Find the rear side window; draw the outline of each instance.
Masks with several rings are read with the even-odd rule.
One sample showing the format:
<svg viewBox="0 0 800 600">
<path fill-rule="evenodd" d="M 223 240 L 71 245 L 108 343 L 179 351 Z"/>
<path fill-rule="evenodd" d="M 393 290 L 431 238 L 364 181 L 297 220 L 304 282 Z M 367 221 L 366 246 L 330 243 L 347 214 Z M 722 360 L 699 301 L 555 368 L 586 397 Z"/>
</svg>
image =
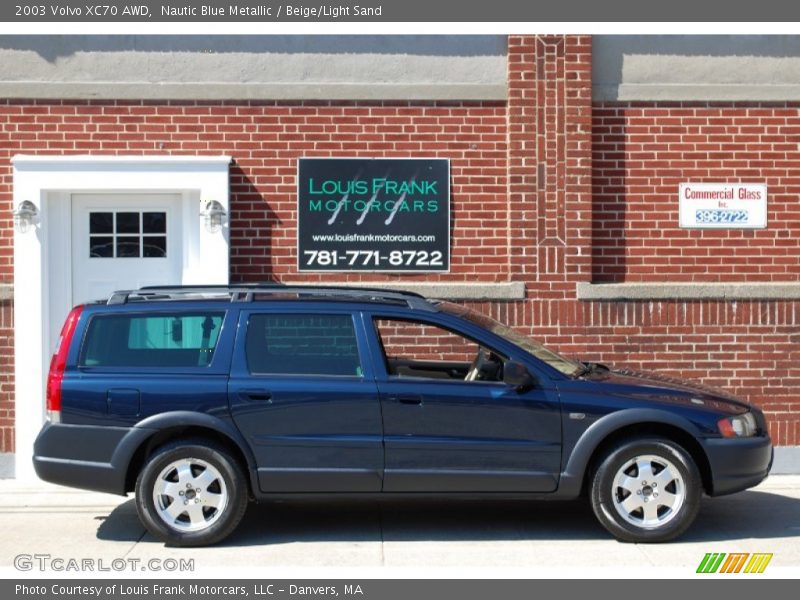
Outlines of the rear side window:
<svg viewBox="0 0 800 600">
<path fill-rule="evenodd" d="M 246 339 L 246 353 L 248 368 L 251 374 L 284 375 L 362 376 L 362 371 L 353 321 L 351 315 L 252 314 L 249 320 Z"/>
<path fill-rule="evenodd" d="M 204 367 L 210 364 L 218 339 L 225 312 L 179 313 L 161 313 L 150 315 L 130 314 L 99 315 L 92 318 L 88 326 L 80 358 L 80 367 Z"/>
</svg>

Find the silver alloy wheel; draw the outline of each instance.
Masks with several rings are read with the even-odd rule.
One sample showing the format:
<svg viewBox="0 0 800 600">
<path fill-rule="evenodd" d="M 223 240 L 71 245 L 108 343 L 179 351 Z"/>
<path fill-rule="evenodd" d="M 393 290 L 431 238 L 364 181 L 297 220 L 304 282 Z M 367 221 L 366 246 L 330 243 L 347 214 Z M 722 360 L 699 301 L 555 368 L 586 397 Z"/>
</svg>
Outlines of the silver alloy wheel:
<svg viewBox="0 0 800 600">
<path fill-rule="evenodd" d="M 170 528 L 183 532 L 191 532 L 203 530 L 215 523 L 224 512 L 228 503 L 228 493 L 224 479 L 216 468 L 204 460 L 192 458 L 184 458 L 172 462 L 160 472 L 153 487 L 153 499 L 157 514 Z"/>
<path fill-rule="evenodd" d="M 685 501 L 686 493 L 684 480 L 678 468 L 668 460 L 658 455 L 641 455 L 628 460 L 617 472 L 613 482 L 612 494 L 614 506 L 618 513 L 626 522 L 644 529 L 656 529 L 662 527 L 676 517 Z"/>
</svg>

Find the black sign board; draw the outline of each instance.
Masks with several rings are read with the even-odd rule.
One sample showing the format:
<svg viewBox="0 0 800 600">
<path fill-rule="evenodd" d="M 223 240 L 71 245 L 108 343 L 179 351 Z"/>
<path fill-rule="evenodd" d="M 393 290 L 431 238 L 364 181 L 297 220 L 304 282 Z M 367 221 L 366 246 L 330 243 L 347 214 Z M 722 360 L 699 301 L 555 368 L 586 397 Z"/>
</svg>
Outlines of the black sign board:
<svg viewBox="0 0 800 600">
<path fill-rule="evenodd" d="M 445 159 L 406 159 L 304 158 L 299 160 L 298 173 L 298 271 L 394 271 L 425 272 L 448 271 L 450 260 L 450 212 L 449 161 Z"/>
</svg>

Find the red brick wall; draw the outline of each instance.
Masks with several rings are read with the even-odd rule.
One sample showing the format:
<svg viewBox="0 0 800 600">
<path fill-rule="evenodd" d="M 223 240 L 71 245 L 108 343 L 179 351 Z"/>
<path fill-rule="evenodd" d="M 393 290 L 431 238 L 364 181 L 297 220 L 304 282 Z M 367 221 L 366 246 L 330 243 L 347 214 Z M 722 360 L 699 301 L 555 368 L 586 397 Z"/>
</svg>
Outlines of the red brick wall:
<svg viewBox="0 0 800 600">
<path fill-rule="evenodd" d="M 237 280 L 262 281 L 285 276 L 291 279 L 296 270 L 295 226 L 296 216 L 295 180 L 298 157 L 358 156 L 381 157 L 425 156 L 450 158 L 453 217 L 452 272 L 445 279 L 465 280 L 480 274 L 488 280 L 506 280 L 508 272 L 506 122 L 505 103 L 393 103 L 328 105 L 324 103 L 194 103 L 64 102 L 10 103 L 0 104 L 0 158 L 4 166 L 0 174 L 0 208 L 10 208 L 10 157 L 17 153 L 54 154 L 96 153 L 117 154 L 230 154 L 235 159 L 231 169 L 231 249 L 232 277 Z M 0 261 L 10 250 L 10 246 L 0 247 Z"/>
<path fill-rule="evenodd" d="M 721 385 L 766 408 L 775 440 L 782 444 L 800 444 L 800 338 L 800 302 L 579 302 L 574 298 L 577 281 L 684 280 L 726 280 L 738 278 L 797 281 L 800 214 L 793 212 L 800 186 L 792 178 L 797 155 L 796 108 L 783 106 L 591 105 L 591 39 L 586 36 L 511 36 L 509 40 L 509 103 L 386 103 L 0 102 L 0 282 L 11 281 L 11 156 L 18 153 L 187 154 L 227 153 L 234 157 L 231 173 L 231 276 L 234 281 L 325 281 L 342 275 L 298 275 L 295 269 L 296 159 L 301 156 L 433 156 L 451 159 L 453 224 L 452 273 L 401 277 L 405 279 L 468 281 L 525 281 L 529 294 L 525 302 L 483 304 L 478 307 L 567 353 L 590 359 L 699 378 L 706 383 Z M 678 231 L 676 185 L 683 178 L 716 179 L 768 181 L 770 196 L 770 227 L 758 232 Z M 6 304 L 0 326 L 0 428 L 3 450 L 12 449 L 11 313 Z M 348 275 L 349 281 L 393 280 L 399 275 Z"/>
<path fill-rule="evenodd" d="M 800 274 L 800 118 L 800 105 L 773 104 L 727 105 L 687 103 L 667 104 L 596 104 L 593 114 L 593 279 L 597 281 L 796 281 Z M 684 182 L 765 182 L 768 186 L 768 228 L 761 230 L 721 230 L 679 229 L 678 224 L 678 184 Z"/>
<path fill-rule="evenodd" d="M 231 180 L 232 202 L 231 250 L 232 278 L 241 281 L 264 281 L 278 278 L 284 281 L 319 281 L 343 279 L 341 274 L 296 274 L 296 174 L 298 157 L 356 156 L 373 157 L 437 157 L 451 160 L 452 241 L 450 274 L 442 275 L 403 275 L 403 279 L 469 281 L 477 276 L 486 281 L 507 281 L 509 260 L 507 233 L 508 220 L 506 111 L 504 103 L 442 104 L 397 104 L 224 106 L 205 108 L 208 114 L 193 118 L 201 124 L 211 151 L 230 153 L 235 159 Z M 348 276 L 349 281 L 386 280 L 393 276 L 360 274 Z"/>
<path fill-rule="evenodd" d="M 737 281 L 797 282 L 800 271 L 800 108 L 797 104 L 603 103 L 593 107 L 593 167 L 592 274 L 594 282 Z M 800 444 L 800 302 L 697 302 L 592 303 L 581 306 L 574 318 L 586 332 L 575 337 L 571 328 L 557 328 L 549 338 L 601 360 L 629 364 L 641 368 L 658 368 L 676 376 L 696 377 L 709 384 L 722 386 L 767 409 L 772 434 L 780 444 Z M 732 182 L 765 182 L 768 186 L 768 228 L 763 230 L 691 230 L 678 228 L 678 184 L 687 181 Z"/>
</svg>

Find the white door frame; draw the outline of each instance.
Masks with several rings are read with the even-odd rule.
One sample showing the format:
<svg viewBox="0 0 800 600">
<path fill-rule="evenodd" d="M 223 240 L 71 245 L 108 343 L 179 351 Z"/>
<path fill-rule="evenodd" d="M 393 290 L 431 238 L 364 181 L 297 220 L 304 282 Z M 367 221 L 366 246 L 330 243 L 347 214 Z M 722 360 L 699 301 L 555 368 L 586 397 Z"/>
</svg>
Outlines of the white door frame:
<svg viewBox="0 0 800 600">
<path fill-rule="evenodd" d="M 227 222 L 220 231 L 208 232 L 199 214 L 206 201 L 217 200 L 229 215 L 229 156 L 41 156 L 17 155 L 12 158 L 13 172 L 13 208 L 27 199 L 35 203 L 39 212 L 36 226 L 23 233 L 14 231 L 15 463 L 15 473 L 18 480 L 35 478 L 32 466 L 33 442 L 45 418 L 45 382 L 51 353 L 62 322 L 71 305 L 71 194 L 83 192 L 133 193 L 178 193 L 182 195 L 183 245 L 182 284 L 226 284 L 229 280 L 229 251 Z"/>
</svg>

